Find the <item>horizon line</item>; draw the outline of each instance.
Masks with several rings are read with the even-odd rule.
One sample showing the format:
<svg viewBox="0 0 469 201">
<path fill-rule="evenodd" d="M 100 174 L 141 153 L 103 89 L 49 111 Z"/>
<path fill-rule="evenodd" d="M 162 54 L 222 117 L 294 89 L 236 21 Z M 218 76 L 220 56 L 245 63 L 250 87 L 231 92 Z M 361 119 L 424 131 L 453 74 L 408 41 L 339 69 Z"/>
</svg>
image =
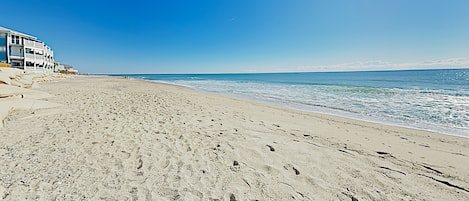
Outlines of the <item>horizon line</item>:
<svg viewBox="0 0 469 201">
<path fill-rule="evenodd" d="M 366 70 L 364 69 L 348 70 L 314 71 L 282 71 L 260 72 L 210 72 L 196 73 L 192 72 L 184 73 L 170 73 L 166 72 L 162 73 L 84 73 L 80 75 L 146 75 L 150 74 L 161 75 L 185 75 L 189 74 L 198 75 L 208 75 L 231 74 L 284 74 L 307 73 L 340 73 L 363 72 L 384 72 L 407 71 L 417 71 L 440 70 L 461 70 L 468 69 L 469 71 L 469 66 L 467 67 L 459 67 L 437 68 L 426 68 L 404 69 L 372 69 Z"/>
</svg>

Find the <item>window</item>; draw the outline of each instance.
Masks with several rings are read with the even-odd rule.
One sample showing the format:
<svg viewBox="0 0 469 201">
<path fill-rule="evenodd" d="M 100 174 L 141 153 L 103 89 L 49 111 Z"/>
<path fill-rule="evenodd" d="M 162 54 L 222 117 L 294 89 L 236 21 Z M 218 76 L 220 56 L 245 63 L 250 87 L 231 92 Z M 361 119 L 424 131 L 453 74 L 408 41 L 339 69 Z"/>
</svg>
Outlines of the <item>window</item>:
<svg viewBox="0 0 469 201">
<path fill-rule="evenodd" d="M 25 49 L 26 53 L 30 54 L 34 54 L 34 51 L 32 50 L 33 49 L 27 48 Z"/>
<path fill-rule="evenodd" d="M 11 38 L 12 38 L 11 43 L 14 44 L 20 44 L 20 37 L 18 36 L 12 35 Z"/>
<path fill-rule="evenodd" d="M 34 67 L 34 63 L 29 61 L 26 61 L 26 66 L 33 67 Z"/>
</svg>

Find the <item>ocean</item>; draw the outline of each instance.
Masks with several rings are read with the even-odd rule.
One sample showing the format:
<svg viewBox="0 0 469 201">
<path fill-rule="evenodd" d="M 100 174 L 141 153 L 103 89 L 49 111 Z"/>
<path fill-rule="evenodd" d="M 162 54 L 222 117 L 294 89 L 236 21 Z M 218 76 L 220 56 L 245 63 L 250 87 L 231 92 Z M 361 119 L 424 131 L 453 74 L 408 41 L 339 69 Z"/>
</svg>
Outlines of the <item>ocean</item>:
<svg viewBox="0 0 469 201">
<path fill-rule="evenodd" d="M 126 74 L 117 76 L 127 76 L 132 78 L 167 83 L 189 87 L 196 90 L 247 99 L 300 110 L 323 113 L 391 125 L 395 125 L 459 136 L 469 137 L 469 69 L 446 69 L 444 70 L 411 70 L 389 71 L 347 72 L 278 73 L 230 74 Z"/>
</svg>

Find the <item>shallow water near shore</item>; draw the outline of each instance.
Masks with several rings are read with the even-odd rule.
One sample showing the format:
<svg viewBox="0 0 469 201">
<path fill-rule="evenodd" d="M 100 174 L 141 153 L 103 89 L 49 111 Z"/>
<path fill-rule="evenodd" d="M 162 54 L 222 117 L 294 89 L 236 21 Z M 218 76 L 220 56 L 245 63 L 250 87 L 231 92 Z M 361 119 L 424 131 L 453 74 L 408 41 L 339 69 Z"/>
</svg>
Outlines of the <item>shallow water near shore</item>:
<svg viewBox="0 0 469 201">
<path fill-rule="evenodd" d="M 447 69 L 443 70 L 417 70 L 395 71 L 343 72 L 293 73 L 226 74 L 140 74 L 124 75 L 134 78 L 186 86 L 202 91 L 232 96 L 264 102 L 301 110 L 331 114 L 363 120 L 426 130 L 447 134 L 469 137 L 469 69 Z"/>
</svg>

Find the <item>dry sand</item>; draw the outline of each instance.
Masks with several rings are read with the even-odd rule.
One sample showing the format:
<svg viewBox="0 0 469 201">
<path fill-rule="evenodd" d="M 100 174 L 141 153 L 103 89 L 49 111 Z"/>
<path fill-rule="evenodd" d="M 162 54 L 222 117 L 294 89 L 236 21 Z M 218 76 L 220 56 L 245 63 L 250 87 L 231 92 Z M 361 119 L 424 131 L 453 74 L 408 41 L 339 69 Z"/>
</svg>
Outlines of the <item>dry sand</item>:
<svg viewBox="0 0 469 201">
<path fill-rule="evenodd" d="M 49 94 L 41 91 L 26 89 L 29 88 L 39 88 L 38 83 L 65 78 L 71 76 L 60 74 L 50 74 L 30 73 L 26 73 L 22 70 L 14 68 L 10 68 L 0 67 L 0 127 L 3 127 L 3 121 L 10 111 L 17 109 L 30 110 L 56 107 L 60 105 L 42 100 L 52 96 Z"/>
<path fill-rule="evenodd" d="M 55 96 L 42 100 L 62 105 L 54 108 L 15 110 L 6 117 L 4 127 L 0 129 L 0 199 L 13 200 L 199 200 L 469 200 L 469 139 L 330 116 L 286 109 L 248 101 L 199 92 L 181 87 L 113 77 L 92 77 L 88 76 L 41 84 L 41 91 Z"/>
</svg>

